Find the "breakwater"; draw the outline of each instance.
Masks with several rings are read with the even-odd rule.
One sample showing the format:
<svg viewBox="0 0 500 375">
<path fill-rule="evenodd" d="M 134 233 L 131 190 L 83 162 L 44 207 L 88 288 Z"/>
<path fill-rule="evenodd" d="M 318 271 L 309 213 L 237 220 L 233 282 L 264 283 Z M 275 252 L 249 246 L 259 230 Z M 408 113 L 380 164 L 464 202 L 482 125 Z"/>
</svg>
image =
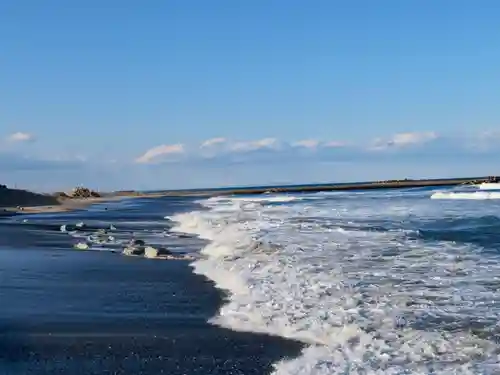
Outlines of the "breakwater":
<svg viewBox="0 0 500 375">
<path fill-rule="evenodd" d="M 418 187 L 449 186 L 471 184 L 478 184 L 484 182 L 498 181 L 496 177 L 487 176 L 487 177 L 454 178 L 440 179 L 412 179 L 359 182 L 336 184 L 301 185 L 279 186 L 248 187 L 216 189 L 198 189 L 162 191 L 160 195 L 179 196 L 212 196 L 235 195 L 248 195 L 270 193 L 299 193 L 329 191 L 345 191 L 375 189 L 393 189 Z M 157 192 L 150 194 L 160 194 Z"/>
</svg>

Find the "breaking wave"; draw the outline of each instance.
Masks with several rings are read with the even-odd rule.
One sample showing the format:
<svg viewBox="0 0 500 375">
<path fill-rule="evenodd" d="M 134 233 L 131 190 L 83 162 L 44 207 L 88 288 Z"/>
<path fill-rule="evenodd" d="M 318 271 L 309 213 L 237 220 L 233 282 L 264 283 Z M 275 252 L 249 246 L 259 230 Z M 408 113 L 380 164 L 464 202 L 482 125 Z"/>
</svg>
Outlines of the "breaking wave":
<svg viewBox="0 0 500 375">
<path fill-rule="evenodd" d="M 500 192 L 475 191 L 473 192 L 436 192 L 431 195 L 431 199 L 458 199 L 479 200 L 496 199 L 500 199 Z"/>
<path fill-rule="evenodd" d="M 356 194 L 348 193 L 302 195 L 298 197 L 287 196 L 286 204 L 276 205 L 271 203 L 284 200 L 280 195 L 255 198 L 211 198 L 200 202 L 204 209 L 170 217 L 177 223 L 173 231 L 194 234 L 211 241 L 201 252 L 205 257 L 192 263 L 194 271 L 213 279 L 217 287 L 229 291 L 229 300 L 211 322 L 238 331 L 260 332 L 301 340 L 309 345 L 298 358 L 276 363 L 275 375 L 294 374 L 492 374 L 500 372 L 500 353 L 498 343 L 500 335 L 500 257 L 498 253 L 484 254 L 483 248 L 472 243 L 434 240 L 421 235 L 419 228 L 441 219 L 444 214 L 450 217 L 464 217 L 465 211 L 454 206 L 433 205 L 427 195 L 414 193 L 409 200 L 401 192 L 379 193 Z"/>
</svg>

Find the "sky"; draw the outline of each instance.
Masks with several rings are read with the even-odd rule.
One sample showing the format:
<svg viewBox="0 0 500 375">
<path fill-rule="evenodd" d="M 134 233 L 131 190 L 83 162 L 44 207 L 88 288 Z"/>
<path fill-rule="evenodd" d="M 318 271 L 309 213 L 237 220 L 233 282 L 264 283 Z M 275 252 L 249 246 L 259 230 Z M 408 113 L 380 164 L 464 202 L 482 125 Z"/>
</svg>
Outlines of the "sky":
<svg viewBox="0 0 500 375">
<path fill-rule="evenodd" d="M 492 175 L 500 173 L 500 110 L 497 102 L 500 91 L 500 2 L 493 0 L 376 0 L 236 0 L 150 0 L 142 2 L 127 0 L 89 0 L 75 3 L 62 0 L 7 0 L 0 3 L 0 183 L 44 191 L 63 189 L 82 184 L 99 189 L 156 189 L 337 182 L 390 178 L 413 178 Z"/>
</svg>

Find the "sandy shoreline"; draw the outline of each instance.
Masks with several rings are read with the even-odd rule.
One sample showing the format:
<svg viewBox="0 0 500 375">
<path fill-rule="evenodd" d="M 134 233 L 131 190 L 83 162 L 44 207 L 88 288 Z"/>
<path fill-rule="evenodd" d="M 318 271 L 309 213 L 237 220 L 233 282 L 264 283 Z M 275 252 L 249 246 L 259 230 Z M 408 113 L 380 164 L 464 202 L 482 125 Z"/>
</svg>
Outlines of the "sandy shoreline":
<svg viewBox="0 0 500 375">
<path fill-rule="evenodd" d="M 372 189 L 395 189 L 415 187 L 448 186 L 477 183 L 487 181 L 490 177 L 476 177 L 474 178 L 439 179 L 403 180 L 379 181 L 343 184 L 306 185 L 247 188 L 207 189 L 177 190 L 167 190 L 159 192 L 118 191 L 106 193 L 101 193 L 99 197 L 80 198 L 64 197 L 47 194 L 40 194 L 23 190 L 9 189 L 5 187 L 0 190 L 0 198 L 5 198 L 0 200 L 0 213 L 14 213 L 18 214 L 49 213 L 65 212 L 74 210 L 83 209 L 94 204 L 124 199 L 139 198 L 150 198 L 170 196 L 198 196 L 202 197 L 236 195 L 248 195 L 272 193 L 308 193 L 324 191 L 342 191 Z"/>
<path fill-rule="evenodd" d="M 25 213 L 48 213 L 65 212 L 74 210 L 83 209 L 91 205 L 112 200 L 117 200 L 113 197 L 100 197 L 102 198 L 68 199 L 60 200 L 59 204 L 49 205 L 29 206 L 3 207 L 4 212 L 16 213 L 20 214 Z M 126 197 L 118 197 L 123 199 Z"/>
<path fill-rule="evenodd" d="M 84 209 L 92 205 L 106 202 L 137 198 L 150 198 L 166 196 L 169 194 L 163 193 L 145 193 L 131 192 L 129 193 L 107 193 L 100 197 L 82 198 L 55 198 L 54 204 L 48 205 L 41 204 L 39 205 L 21 205 L 21 204 L 14 206 L 0 207 L 0 211 L 7 213 L 25 214 L 44 213 L 51 213 L 66 212 L 76 210 Z"/>
</svg>

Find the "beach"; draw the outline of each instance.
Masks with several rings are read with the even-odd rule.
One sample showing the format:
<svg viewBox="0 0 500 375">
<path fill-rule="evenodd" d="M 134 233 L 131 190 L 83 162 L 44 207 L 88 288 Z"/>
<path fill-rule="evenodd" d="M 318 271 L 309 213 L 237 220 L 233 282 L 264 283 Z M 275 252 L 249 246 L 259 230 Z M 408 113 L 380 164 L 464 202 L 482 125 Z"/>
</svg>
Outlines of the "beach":
<svg viewBox="0 0 500 375">
<path fill-rule="evenodd" d="M 0 209 L 3 214 L 18 213 L 51 213 L 64 212 L 83 209 L 94 204 L 117 201 L 124 199 L 141 198 L 153 198 L 171 195 L 167 193 L 146 193 L 134 191 L 122 192 L 106 192 L 96 193 L 97 196 L 83 197 L 72 197 L 65 194 L 61 197 L 61 193 L 38 193 L 25 190 L 4 188 L 0 190 Z"/>
<path fill-rule="evenodd" d="M 213 282 L 202 276 L 193 274 L 188 261 L 167 261 L 123 256 L 101 248 L 95 251 L 78 251 L 71 247 L 78 239 L 58 230 L 62 224 L 81 221 L 92 227 L 105 226 L 111 223 L 117 228 L 115 236 L 128 236 L 132 233 L 152 244 L 168 246 L 176 251 L 198 252 L 205 242 L 196 238 L 164 237 L 164 231 L 173 225 L 163 217 L 192 209 L 194 203 L 190 200 L 174 198 L 116 200 L 89 206 L 85 210 L 16 215 L 0 218 L 0 299 L 4 307 L 0 310 L 0 373 L 7 375 L 52 374 L 264 374 L 272 372 L 272 365 L 284 357 L 298 355 L 303 345 L 296 342 L 263 334 L 240 333 L 208 323 L 225 301 L 225 292 L 215 288 Z"/>
<path fill-rule="evenodd" d="M 487 374 L 500 369 L 497 322 L 500 318 L 499 293 L 500 248 L 498 202 L 475 193 L 471 187 L 422 187 L 395 189 L 205 196 L 163 196 L 163 192 L 99 200 L 76 209 L 54 212 L 9 212 L 0 218 L 0 338 L 0 373 L 8 375 L 41 374 L 225 374 L 320 375 L 341 374 L 354 366 L 360 374 L 375 371 L 383 373 Z M 141 240 L 150 247 L 169 249 L 177 260 L 147 259 L 144 255 L 128 256 L 121 253 L 130 239 Z M 82 251 L 74 247 L 83 241 L 90 245 Z M 437 193 L 449 199 L 431 199 Z M 469 199 L 456 204 L 465 193 Z M 179 260 L 187 254 L 193 260 Z"/>
</svg>

